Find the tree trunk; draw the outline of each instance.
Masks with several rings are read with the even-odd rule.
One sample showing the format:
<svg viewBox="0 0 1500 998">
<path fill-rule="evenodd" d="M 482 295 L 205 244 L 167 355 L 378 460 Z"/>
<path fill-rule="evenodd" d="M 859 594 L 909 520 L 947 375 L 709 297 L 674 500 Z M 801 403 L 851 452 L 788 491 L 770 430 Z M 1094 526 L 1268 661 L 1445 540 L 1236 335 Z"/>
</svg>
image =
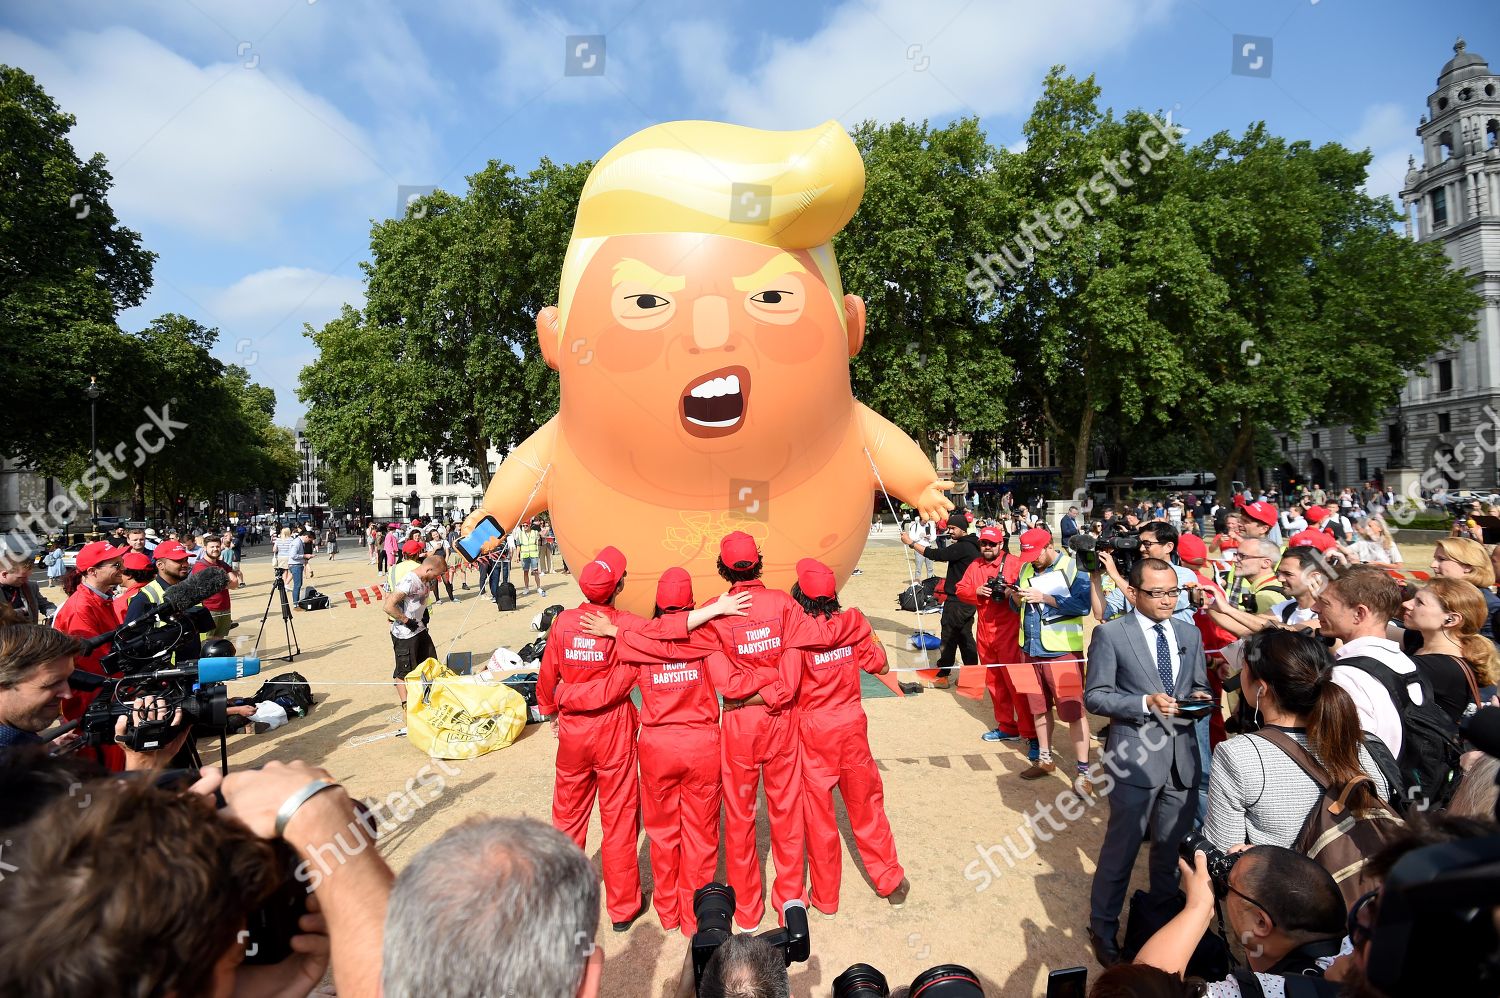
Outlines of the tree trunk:
<svg viewBox="0 0 1500 998">
<path fill-rule="evenodd" d="M 1092 430 L 1096 417 L 1096 413 L 1092 406 L 1084 406 L 1077 435 L 1074 442 L 1071 470 L 1063 483 L 1063 491 L 1069 495 L 1076 495 L 1077 490 L 1086 486 L 1087 468 Z"/>
<path fill-rule="evenodd" d="M 146 519 L 146 491 L 145 472 L 144 468 L 136 468 L 132 474 L 132 507 L 133 519 L 139 521 Z"/>
<path fill-rule="evenodd" d="M 487 491 L 491 478 L 488 468 L 487 456 L 488 452 L 487 442 L 482 438 L 476 438 L 471 435 L 469 444 L 471 458 L 477 471 L 482 489 Z"/>
</svg>

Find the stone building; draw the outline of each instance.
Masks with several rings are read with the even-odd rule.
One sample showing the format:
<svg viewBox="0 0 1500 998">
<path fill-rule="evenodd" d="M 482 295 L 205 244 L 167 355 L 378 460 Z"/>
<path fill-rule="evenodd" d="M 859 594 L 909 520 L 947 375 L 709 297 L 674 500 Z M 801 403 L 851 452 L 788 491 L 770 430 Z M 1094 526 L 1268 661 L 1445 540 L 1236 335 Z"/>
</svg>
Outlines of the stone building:
<svg viewBox="0 0 1500 998">
<path fill-rule="evenodd" d="M 1485 300 L 1475 316 L 1478 337 L 1441 352 L 1407 382 L 1397 405 L 1383 415 L 1380 432 L 1361 439 L 1342 427 L 1317 427 L 1277 437 L 1282 453 L 1281 477 L 1342 487 L 1381 477 L 1389 487 L 1402 488 L 1396 480 L 1433 469 L 1453 488 L 1492 490 L 1500 484 L 1500 335 L 1500 80 L 1484 58 L 1457 40 L 1453 57 L 1443 66 L 1415 133 L 1421 142 L 1420 161 L 1413 155 L 1401 196 L 1407 212 L 1407 233 L 1418 241 L 1438 241 L 1454 266 L 1481 278 L 1477 288 Z M 1406 476 L 1390 473 L 1404 467 Z"/>
</svg>

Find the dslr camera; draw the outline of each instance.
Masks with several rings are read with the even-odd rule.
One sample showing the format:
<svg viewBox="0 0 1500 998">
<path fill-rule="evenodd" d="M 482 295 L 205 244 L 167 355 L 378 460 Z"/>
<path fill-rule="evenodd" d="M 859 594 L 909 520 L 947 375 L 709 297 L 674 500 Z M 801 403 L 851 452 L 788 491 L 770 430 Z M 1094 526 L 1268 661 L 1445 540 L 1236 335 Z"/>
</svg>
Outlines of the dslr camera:
<svg viewBox="0 0 1500 998">
<path fill-rule="evenodd" d="M 906 993 L 913 998 L 983 998 L 984 992 L 976 974 L 961 965 L 938 965 L 923 971 L 912 982 Z M 887 980 L 879 970 L 869 964 L 857 963 L 848 968 L 833 981 L 833 998 L 887 998 L 891 993 Z"/>
<path fill-rule="evenodd" d="M 695 994 L 701 991 L 704 971 L 717 948 L 729 938 L 733 930 L 732 917 L 736 904 L 735 892 L 731 886 L 711 881 L 694 892 L 693 906 L 698 928 L 690 943 L 693 969 Z M 783 913 L 784 927 L 759 934 L 757 938 L 764 939 L 781 952 L 787 966 L 795 962 L 806 962 L 810 954 L 810 936 L 806 908 L 799 900 L 787 902 Z"/>
<path fill-rule="evenodd" d="M 1228 876 L 1240 854 L 1229 854 L 1219 849 L 1202 834 L 1201 830 L 1194 830 L 1186 835 L 1179 844 L 1179 853 L 1182 859 L 1192 867 L 1195 863 L 1195 851 L 1204 853 L 1208 870 L 1216 898 L 1223 899 L 1228 893 Z"/>
</svg>

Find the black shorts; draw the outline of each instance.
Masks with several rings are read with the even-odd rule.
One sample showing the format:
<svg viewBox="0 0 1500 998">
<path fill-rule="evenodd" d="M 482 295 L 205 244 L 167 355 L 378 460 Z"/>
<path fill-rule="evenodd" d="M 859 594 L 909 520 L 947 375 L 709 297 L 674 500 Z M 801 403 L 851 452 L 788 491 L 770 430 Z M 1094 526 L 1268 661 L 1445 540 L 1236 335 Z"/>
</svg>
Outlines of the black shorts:
<svg viewBox="0 0 1500 998">
<path fill-rule="evenodd" d="M 411 638 L 399 638 L 392 634 L 395 663 L 393 674 L 395 680 L 404 680 L 406 676 L 428 658 L 437 658 L 436 649 L 429 632 L 425 629 Z"/>
</svg>

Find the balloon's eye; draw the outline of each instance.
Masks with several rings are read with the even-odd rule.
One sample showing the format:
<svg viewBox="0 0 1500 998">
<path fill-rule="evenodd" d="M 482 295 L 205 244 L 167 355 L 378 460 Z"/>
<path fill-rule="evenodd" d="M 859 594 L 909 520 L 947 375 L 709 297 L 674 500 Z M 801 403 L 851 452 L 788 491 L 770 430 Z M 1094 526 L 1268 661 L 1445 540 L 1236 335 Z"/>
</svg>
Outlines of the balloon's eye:
<svg viewBox="0 0 1500 998">
<path fill-rule="evenodd" d="M 627 295 L 627 300 L 633 300 L 638 308 L 643 311 L 653 310 L 670 304 L 669 300 L 661 296 L 652 294 Z"/>
<path fill-rule="evenodd" d="M 791 291 L 768 290 L 750 296 L 750 300 L 762 304 L 780 304 L 792 295 Z"/>
</svg>

